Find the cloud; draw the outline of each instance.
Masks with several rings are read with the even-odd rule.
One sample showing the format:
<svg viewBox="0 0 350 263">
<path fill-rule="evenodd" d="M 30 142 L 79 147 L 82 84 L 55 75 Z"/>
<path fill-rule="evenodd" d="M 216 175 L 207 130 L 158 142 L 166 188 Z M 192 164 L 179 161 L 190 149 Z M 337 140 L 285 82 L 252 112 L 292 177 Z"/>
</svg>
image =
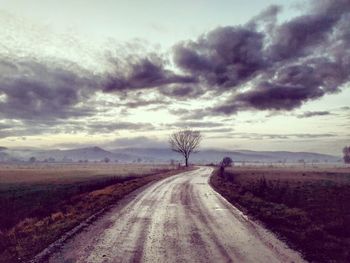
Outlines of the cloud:
<svg viewBox="0 0 350 263">
<path fill-rule="evenodd" d="M 282 140 L 301 139 L 313 139 L 324 138 L 337 137 L 337 134 L 327 133 L 312 133 L 314 134 L 306 133 L 300 133 L 274 134 L 254 133 L 231 133 L 227 135 L 227 138 L 234 138 L 252 140 L 256 140 L 271 139 L 273 140 L 278 139 Z"/>
<path fill-rule="evenodd" d="M 271 5 L 256 16 L 251 19 L 247 24 L 247 27 L 254 28 L 252 29 L 263 28 L 261 29 L 269 34 L 271 34 L 275 28 L 277 23 L 277 18 L 278 14 L 282 11 L 282 7 L 278 5 Z"/>
<path fill-rule="evenodd" d="M 192 112 L 193 118 L 205 116 L 225 114 L 226 115 L 234 114 L 239 111 L 254 110 L 270 110 L 289 111 L 301 106 L 306 102 L 320 98 L 328 94 L 339 92 L 342 86 L 349 81 L 350 73 L 348 69 L 350 65 L 350 35 L 346 26 L 350 18 L 350 2 L 343 0 L 335 1 L 312 1 L 313 4 L 307 14 L 296 17 L 281 24 L 276 23 L 276 16 L 280 10 L 276 5 L 269 8 L 245 25 L 236 27 L 220 27 L 203 35 L 196 40 L 183 42 L 174 47 L 174 61 L 183 71 L 196 77 L 208 90 L 221 95 L 225 95 L 227 99 L 212 107 L 205 108 L 205 112 Z"/>
<path fill-rule="evenodd" d="M 327 39 L 328 35 L 335 24 L 338 18 L 330 14 L 314 14 L 310 15 L 304 15 L 283 24 L 277 28 L 274 34 L 271 46 L 268 49 L 268 54 L 273 61 L 279 61 L 289 59 L 294 59 L 301 56 L 309 55 L 312 49 L 316 48 L 323 44 Z"/>
<path fill-rule="evenodd" d="M 298 114 L 297 117 L 300 118 L 308 118 L 316 116 L 323 116 L 332 115 L 332 113 L 328 111 L 308 111 L 304 112 L 302 114 Z"/>
<path fill-rule="evenodd" d="M 190 84 L 185 85 L 175 84 L 176 85 L 171 85 L 164 87 L 158 91 L 163 95 L 164 95 L 173 99 L 183 99 L 181 100 L 192 99 L 198 97 L 204 94 L 206 91 L 199 86 L 198 85 Z"/>
<path fill-rule="evenodd" d="M 110 107 L 123 107 L 134 108 L 147 105 L 164 104 L 166 100 L 163 96 L 151 99 L 145 99 L 142 93 L 138 98 L 137 91 L 150 88 L 154 88 L 173 83 L 190 83 L 196 81 L 190 76 L 178 75 L 165 68 L 166 63 L 159 56 L 153 55 L 143 57 L 136 55 L 129 60 L 117 65 L 117 61 L 112 61 L 116 69 L 112 73 L 98 74 L 85 70 L 72 62 L 52 60 L 47 58 L 41 60 L 30 57 L 16 57 L 0 56 L 0 69 L 1 73 L 0 80 L 0 117 L 7 119 L 27 120 L 62 119 L 91 116 L 98 113 L 98 106 L 102 106 L 103 102 L 94 102 L 97 92 L 121 92 L 117 96 L 124 96 L 123 92 L 137 92 L 133 96 L 129 96 L 125 102 L 119 104 L 113 103 L 107 103 Z"/>
<path fill-rule="evenodd" d="M 108 133 L 115 132 L 121 130 L 140 130 L 145 131 L 154 130 L 155 128 L 152 124 L 148 123 L 144 123 L 124 122 L 108 122 L 104 121 L 106 122 L 95 122 L 87 124 L 86 130 L 90 133 Z"/>
<path fill-rule="evenodd" d="M 179 75 L 166 68 L 166 62 L 160 55 L 154 54 L 148 54 L 150 55 L 138 56 L 130 56 L 126 58 L 127 63 L 116 58 L 111 57 L 109 60 L 115 68 L 115 71 L 104 76 L 105 78 L 105 82 L 102 89 L 106 92 L 119 91 L 126 91 L 146 89 L 158 87 L 157 88 L 170 84 L 182 83 L 183 84 L 197 82 L 192 76 Z"/>
<path fill-rule="evenodd" d="M 185 127 L 188 128 L 212 128 L 221 127 L 225 125 L 222 123 L 216 122 L 212 122 L 194 121 L 181 121 L 179 122 L 171 123 L 166 126 L 172 127 L 183 128 Z"/>
<path fill-rule="evenodd" d="M 108 104 L 111 110 L 118 107 L 122 109 L 153 105 L 174 105 L 180 100 L 192 100 L 201 99 L 206 95 L 214 105 L 195 110 L 169 110 L 183 118 L 201 119 L 206 116 L 229 115 L 242 111 L 290 111 L 301 106 L 305 103 L 340 91 L 350 79 L 350 34 L 348 28 L 350 17 L 350 5 L 349 0 L 309 1 L 312 5 L 301 15 L 282 23 L 278 23 L 279 6 L 271 6 L 244 25 L 220 27 L 205 33 L 196 39 L 177 43 L 170 52 L 170 58 L 159 52 L 136 52 L 125 55 L 107 55 L 107 63 L 111 69 L 107 72 L 98 74 L 85 70 L 73 63 L 66 61 L 56 61 L 4 56 L 0 57 L 0 118 L 28 121 L 60 120 L 97 115 L 103 103 L 94 101 L 98 92 L 120 97 L 124 101 Z M 101 130 L 114 130 L 117 126 L 101 126 Z"/>
<path fill-rule="evenodd" d="M 265 62 L 263 56 L 263 34 L 244 27 L 220 27 L 205 34 L 195 41 L 188 41 L 177 44 L 174 48 L 174 61 L 179 68 L 197 78 L 207 86 L 213 86 L 220 90 L 229 89 L 236 86 L 244 81 L 248 80 L 259 70 L 265 66 Z"/>
<path fill-rule="evenodd" d="M 149 147 L 154 148 L 161 148 L 168 147 L 168 143 L 167 141 L 163 141 L 156 138 L 152 138 L 143 136 L 138 136 L 140 137 L 126 138 L 119 138 L 111 142 L 109 142 L 107 146 L 111 149 L 112 148 L 125 148 L 130 147 L 141 148 L 145 148 Z"/>
<path fill-rule="evenodd" d="M 115 105 L 118 106 L 129 108 L 136 108 L 149 106 L 160 105 L 165 105 L 169 104 L 169 101 L 161 97 L 152 99 L 143 99 L 143 94 L 141 93 L 142 94 L 137 94 L 130 99 L 129 97 L 126 102 L 117 104 Z"/>
<path fill-rule="evenodd" d="M 103 134 L 118 133 L 118 131 L 126 130 L 141 131 L 148 131 L 156 129 L 151 123 L 132 122 L 118 121 L 120 122 L 110 121 L 78 120 L 72 120 L 60 119 L 54 120 L 43 120 L 39 122 L 38 120 L 27 120 L 19 122 L 10 122 L 0 123 L 0 138 L 15 137 L 39 135 L 50 134 L 75 134 L 79 133 L 94 134 Z"/>
<path fill-rule="evenodd" d="M 201 129 L 199 130 L 205 134 L 208 133 L 226 133 L 231 132 L 235 129 L 231 128 L 227 127 L 228 128 L 222 128 L 206 129 Z"/>
<path fill-rule="evenodd" d="M 35 119 L 51 119 L 59 118 L 63 119 L 73 117 L 87 116 L 93 114 L 94 109 L 80 103 L 86 100 L 93 94 L 98 82 L 92 75 L 73 64 L 64 65 L 53 62 L 49 63 L 38 62 L 30 59 L 14 59 L 12 60 L 0 58 L 0 69 L 2 73 L 0 77 L 0 94 L 3 98 L 0 102 L 0 117 L 8 119 L 22 119 L 26 120 Z"/>
</svg>

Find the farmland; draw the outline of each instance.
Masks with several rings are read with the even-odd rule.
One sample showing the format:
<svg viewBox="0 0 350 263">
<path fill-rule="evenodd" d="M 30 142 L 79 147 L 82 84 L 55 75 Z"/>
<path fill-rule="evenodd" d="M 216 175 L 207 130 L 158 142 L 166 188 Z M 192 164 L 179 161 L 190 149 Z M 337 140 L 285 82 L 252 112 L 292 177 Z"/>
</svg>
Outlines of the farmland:
<svg viewBox="0 0 350 263">
<path fill-rule="evenodd" d="M 252 217 L 259 220 L 268 228 L 277 234 L 294 248 L 302 252 L 307 260 L 314 262 L 350 262 L 350 256 L 349 252 L 350 240 L 350 168 L 320 167 L 304 167 L 300 166 L 282 167 L 241 167 L 227 168 L 222 175 L 218 169 L 211 178 L 211 185 L 228 200 Z"/>
<path fill-rule="evenodd" d="M 136 165 L 102 164 L 35 164 L 9 165 L 1 164 L 0 170 L 0 262 L 14 262 L 29 258 L 52 242 L 65 232 L 99 211 L 104 209 L 132 191 L 152 181 L 166 177 L 178 172 L 174 167 L 163 165 Z"/>
</svg>

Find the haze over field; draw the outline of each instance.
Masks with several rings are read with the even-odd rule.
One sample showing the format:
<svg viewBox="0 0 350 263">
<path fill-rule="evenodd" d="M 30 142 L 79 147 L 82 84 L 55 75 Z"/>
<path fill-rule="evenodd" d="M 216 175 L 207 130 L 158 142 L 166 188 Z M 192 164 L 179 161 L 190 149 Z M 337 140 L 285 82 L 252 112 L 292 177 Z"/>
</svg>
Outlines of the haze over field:
<svg viewBox="0 0 350 263">
<path fill-rule="evenodd" d="M 18 147 L 32 147 L 56 149 L 83 148 L 98 145 L 104 148 L 165 147 L 170 132 L 186 127 L 200 130 L 204 136 L 203 148 L 241 149 L 267 151 L 317 152 L 339 156 L 343 147 L 349 143 L 350 111 L 349 69 L 350 65 L 350 37 L 349 32 L 350 0 L 338 0 L 230 1 L 113 1 L 50 1 L 0 0 L 0 145 L 14 149 Z"/>
<path fill-rule="evenodd" d="M 90 162 L 106 162 L 107 157 L 107 162 L 116 163 L 159 163 L 182 162 L 182 156 L 167 148 L 119 148 L 107 150 L 97 147 L 82 148 L 65 150 L 60 150 L 56 149 L 52 150 L 34 149 L 27 150 L 15 149 L 14 150 L 8 149 L 0 150 L 0 162 L 27 162 L 34 157 L 36 161 L 49 163 Z M 339 156 L 304 152 L 268 151 L 256 151 L 238 150 L 230 151 L 210 149 L 203 149 L 198 153 L 194 154 L 191 158 L 192 163 L 200 164 L 219 163 L 227 155 L 237 162 L 278 163 L 276 162 L 287 163 L 332 163 L 343 162 Z"/>
</svg>

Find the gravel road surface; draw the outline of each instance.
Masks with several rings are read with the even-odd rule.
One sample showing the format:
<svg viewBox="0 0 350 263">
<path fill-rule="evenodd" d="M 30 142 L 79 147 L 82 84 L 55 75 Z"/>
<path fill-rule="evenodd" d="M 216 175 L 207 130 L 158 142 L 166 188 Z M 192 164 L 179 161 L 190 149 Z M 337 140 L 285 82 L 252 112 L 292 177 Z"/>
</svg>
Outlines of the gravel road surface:
<svg viewBox="0 0 350 263">
<path fill-rule="evenodd" d="M 279 262 L 304 262 L 298 253 L 290 249 L 267 230 L 257 223 L 251 220 L 214 191 L 208 183 L 212 168 L 202 167 L 196 170 L 179 174 L 162 180 L 148 186 L 130 195 L 123 200 L 119 204 L 65 243 L 48 258 L 44 261 L 53 263 L 62 262 L 79 262 L 83 263 L 114 262 L 234 262 L 264 262 L 268 263 Z"/>
</svg>

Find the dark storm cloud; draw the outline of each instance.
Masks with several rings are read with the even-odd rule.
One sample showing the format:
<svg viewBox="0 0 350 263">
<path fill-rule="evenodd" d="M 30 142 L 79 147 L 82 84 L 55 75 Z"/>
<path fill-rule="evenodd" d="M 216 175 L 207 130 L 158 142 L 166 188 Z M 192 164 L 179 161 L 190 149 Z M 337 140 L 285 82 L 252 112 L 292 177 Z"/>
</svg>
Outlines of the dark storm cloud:
<svg viewBox="0 0 350 263">
<path fill-rule="evenodd" d="M 339 92 L 341 85 L 349 81 L 349 72 L 338 63 L 333 62 L 327 58 L 314 58 L 309 60 L 305 60 L 302 64 L 287 65 L 277 70 L 273 80 L 267 80 L 256 83 L 252 89 L 235 95 L 221 105 L 213 108 L 214 112 L 226 114 L 234 113 L 240 110 L 254 109 L 259 110 L 291 110 L 301 106 L 305 102 L 323 97 L 325 94 L 329 94 Z"/>
<path fill-rule="evenodd" d="M 231 114 L 244 110 L 292 110 L 299 107 L 305 102 L 323 97 L 324 95 L 339 92 L 342 86 L 349 81 L 350 73 L 350 34 L 348 28 L 350 21 L 350 2 L 347 0 L 325 1 L 312 1 L 312 6 L 307 14 L 297 17 L 281 24 L 276 24 L 276 16 L 280 10 L 278 6 L 273 6 L 254 18 L 244 26 L 236 27 L 224 27 L 216 29 L 202 36 L 196 40 L 181 43 L 174 47 L 174 61 L 183 71 L 196 77 L 211 91 L 219 91 L 226 96 L 227 100 L 211 108 L 202 109 L 191 113 L 195 119 L 206 115 Z"/>
<path fill-rule="evenodd" d="M 283 24 L 274 32 L 273 41 L 272 45 L 270 46 L 268 50 L 271 60 L 276 61 L 287 59 L 294 59 L 301 56 L 308 55 L 310 47 L 312 49 L 324 43 L 333 27 L 337 21 L 337 18 L 331 15 L 325 15 L 307 15 L 299 17 Z"/>
<path fill-rule="evenodd" d="M 344 18 L 349 15 L 350 9 L 350 2 L 347 0 L 311 0 L 306 4 L 310 4 L 307 14 L 302 15 L 288 21 L 280 25 L 276 26 L 274 31 L 271 35 L 271 43 L 267 48 L 267 54 L 269 59 L 273 61 L 277 61 L 289 59 L 296 59 L 302 56 L 308 56 L 313 53 L 314 50 L 320 47 L 328 47 L 330 38 L 340 27 L 339 22 Z"/>
<path fill-rule="evenodd" d="M 109 55 L 107 60 L 112 69 L 108 73 L 97 75 L 86 71 L 71 63 L 49 61 L 43 62 L 32 59 L 0 58 L 0 117 L 7 119 L 28 120 L 63 119 L 94 115 L 102 105 L 97 101 L 91 102 L 97 92 L 103 92 L 121 97 L 127 94 L 145 91 L 138 96 L 126 96 L 122 103 L 112 103 L 109 107 L 134 108 L 142 106 L 171 104 L 181 100 L 202 98 L 204 94 L 211 99 L 220 101 L 213 107 L 206 107 L 193 111 L 188 110 L 178 114 L 198 120 L 211 115 L 230 115 L 239 111 L 254 110 L 288 111 L 300 107 L 304 103 L 339 91 L 350 79 L 350 35 L 349 31 L 350 15 L 350 0 L 315 0 L 305 14 L 279 24 L 277 18 L 281 7 L 272 6 L 253 18 L 245 25 L 220 27 L 206 33 L 194 40 L 184 41 L 175 45 L 171 52 L 172 61 L 167 60 L 165 55 L 152 53 L 137 54 L 121 57 Z M 149 97 L 144 95 L 151 91 L 156 91 L 159 97 Z"/>
<path fill-rule="evenodd" d="M 37 62 L 33 60 L 12 60 L 0 59 L 0 93 L 1 98 L 0 103 L 0 117 L 10 119 L 36 119 L 59 118 L 67 118 L 77 116 L 86 116 L 92 114 L 93 109 L 85 105 L 78 105 L 89 97 L 97 83 L 91 75 L 72 64 L 63 66 L 53 63 L 49 64 Z"/>
<path fill-rule="evenodd" d="M 191 74 L 203 82 L 206 86 L 213 86 L 219 89 L 228 89 L 236 86 L 241 83 L 250 79 L 254 74 L 265 66 L 265 62 L 263 56 L 263 34 L 244 27 L 220 27 L 202 36 L 196 41 L 191 41 L 180 43 L 174 47 L 174 60 L 177 66 L 187 73 Z"/>
<path fill-rule="evenodd" d="M 109 59 L 111 63 L 115 66 L 115 70 L 114 74 L 109 74 L 105 76 L 105 82 L 103 88 L 104 92 L 137 90 L 141 89 L 152 88 L 164 86 L 169 84 L 180 83 L 184 84 L 196 82 L 193 76 L 179 75 L 176 74 L 170 70 L 166 69 L 166 62 L 159 55 L 154 54 L 142 57 L 136 56 L 131 56 L 127 58 L 127 63 L 119 61 L 118 59 L 112 58 Z"/>
<path fill-rule="evenodd" d="M 36 119 L 41 121 L 47 119 L 65 119 L 73 117 L 80 117 L 93 115 L 97 113 L 97 106 L 107 106 L 102 102 L 98 105 L 93 101 L 87 102 L 98 92 L 104 92 L 119 91 L 121 97 L 123 92 L 128 92 L 163 86 L 172 83 L 191 83 L 196 81 L 192 76 L 175 75 L 172 71 L 165 69 L 166 63 L 158 56 L 153 55 L 144 57 L 134 56 L 127 61 L 122 63 L 113 62 L 116 68 L 115 72 L 101 75 L 97 75 L 87 71 L 74 64 L 67 61 L 38 61 L 32 58 L 16 58 L 0 57 L 0 116 L 7 119 L 30 120 Z M 142 94 L 138 97 L 137 95 L 126 97 L 125 102 L 118 104 L 112 102 L 110 106 L 134 108 L 138 107 L 165 103 L 164 95 L 157 99 L 145 99 Z"/>
<path fill-rule="evenodd" d="M 301 114 L 298 114 L 297 117 L 300 118 L 308 118 L 316 116 L 323 116 L 332 115 L 332 113 L 328 111 L 308 111 Z"/>
</svg>

